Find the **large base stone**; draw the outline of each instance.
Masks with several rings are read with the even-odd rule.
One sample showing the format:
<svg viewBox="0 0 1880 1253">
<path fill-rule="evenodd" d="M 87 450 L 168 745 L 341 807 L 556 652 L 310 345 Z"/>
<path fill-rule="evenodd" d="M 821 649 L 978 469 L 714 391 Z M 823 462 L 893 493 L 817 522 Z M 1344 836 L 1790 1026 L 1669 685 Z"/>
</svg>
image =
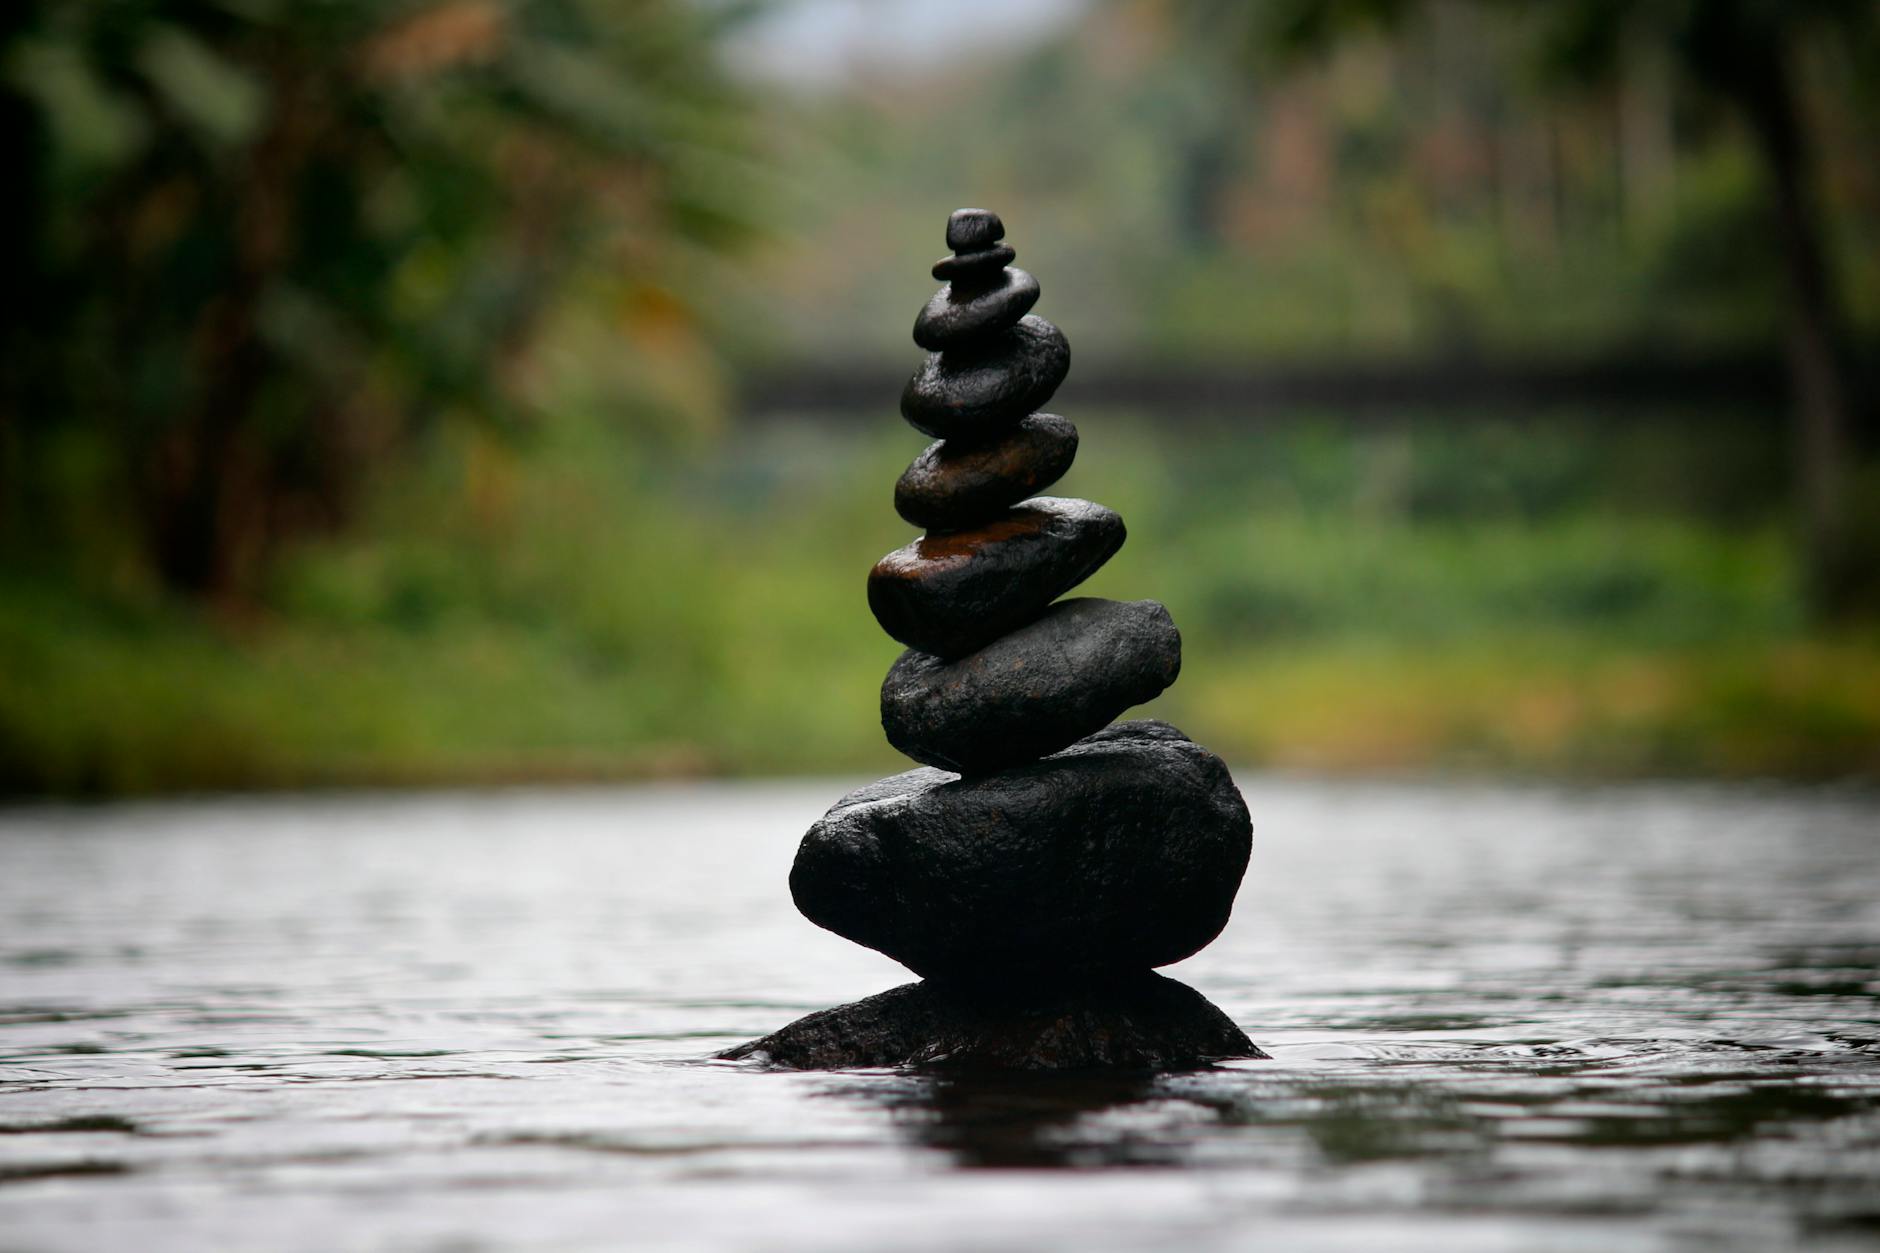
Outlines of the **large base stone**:
<svg viewBox="0 0 1880 1253">
<path fill-rule="evenodd" d="M 1162 976 L 1146 973 L 1098 987 L 985 1000 L 930 982 L 909 983 L 861 1001 L 810 1014 L 772 1034 L 721 1053 L 727 1059 L 758 1059 L 792 1069 L 835 1069 L 932 1065 L 1028 1070 L 1192 1068 L 1225 1059 L 1266 1057 L 1229 1018 L 1192 988 Z"/>
<path fill-rule="evenodd" d="M 1247 809 L 1222 761 L 1164 722 L 1117 723 L 1049 757 L 993 775 L 963 779 L 933 768 L 918 769 L 869 784 L 842 799 L 804 835 L 790 877 L 793 899 L 810 921 L 903 963 L 916 973 L 981 988 L 996 982 L 1035 986 L 1065 983 L 1087 975 L 1146 970 L 1183 959 L 1210 943 L 1226 922 L 1248 859 L 1252 831 Z"/>
</svg>

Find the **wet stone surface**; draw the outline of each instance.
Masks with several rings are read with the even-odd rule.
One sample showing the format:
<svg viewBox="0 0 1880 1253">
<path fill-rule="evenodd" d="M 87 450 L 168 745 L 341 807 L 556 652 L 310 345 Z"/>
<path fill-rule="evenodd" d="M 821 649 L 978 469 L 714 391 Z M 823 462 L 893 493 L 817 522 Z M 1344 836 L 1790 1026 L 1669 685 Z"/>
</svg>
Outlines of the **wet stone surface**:
<svg viewBox="0 0 1880 1253">
<path fill-rule="evenodd" d="M 1120 515 L 1100 505 L 1079 499 L 1039 497 L 1014 507 L 996 519 L 969 530 L 929 535 L 884 556 L 870 572 L 867 585 L 868 603 L 882 629 L 904 645 L 945 658 L 964 656 L 1038 617 L 1051 602 L 1102 566 L 1123 544 L 1126 534 Z"/>
<path fill-rule="evenodd" d="M 1016 252 L 1010 245 L 995 244 L 981 250 L 956 254 L 939 259 L 931 268 L 932 277 L 938 280 L 969 283 L 988 280 L 999 270 L 1016 260 Z"/>
<path fill-rule="evenodd" d="M 949 216 L 945 236 L 946 246 L 958 253 L 969 253 L 985 249 L 1004 238 L 1005 228 L 998 214 L 988 210 L 979 208 L 964 208 L 953 211 Z"/>
<path fill-rule="evenodd" d="M 1019 765 L 1063 748 L 1103 727 L 1126 709 L 1151 699 L 1175 681 L 1181 665 L 1181 638 L 1164 606 L 1152 601 L 1123 602 L 1086 598 L 1059 602 L 1036 621 L 954 662 L 909 650 L 891 668 L 881 689 L 881 720 L 890 743 L 915 760 L 946 770 L 978 774 Z"/>
<path fill-rule="evenodd" d="M 1114 1068 L 1137 1070 L 1191 1069 L 1214 1061 L 1265 1057 L 1230 1019 L 1192 988 L 1162 976 L 1149 973 L 1090 988 L 1057 988 L 991 999 L 931 982 L 910 983 L 859 1001 L 808 1015 L 768 1036 L 725 1052 L 728 1060 L 750 1059 L 793 1069 L 840 1069 L 921 1065 L 942 1068 L 1042 1071 Z"/>
<path fill-rule="evenodd" d="M 881 951 L 921 975 L 976 985 L 1080 978 L 1092 973 L 1136 973 L 1192 955 L 1225 926 L 1248 857 L 1251 827 L 1247 809 L 1221 761 L 1165 723 L 1138 720 L 1108 728 L 1049 758 L 996 775 L 967 779 L 926 767 L 869 784 L 839 801 L 803 838 L 789 880 L 796 905 L 811 921 L 859 944 Z"/>
<path fill-rule="evenodd" d="M 910 524 L 934 530 L 953 530 L 987 521 L 1017 503 L 1055 483 L 1073 464 L 1078 445 L 1078 430 L 1069 420 L 1051 413 L 1033 413 L 1021 420 L 1017 427 L 989 442 L 936 441 L 914 460 L 896 483 L 894 500 L 897 513 Z"/>
<path fill-rule="evenodd" d="M 1047 403 L 1069 371 L 1070 352 L 1067 340 L 1054 325 L 1035 315 L 1028 315 L 1014 325 L 956 349 L 931 354 L 910 379 L 901 398 L 901 414 L 915 428 L 937 438 L 987 439 L 1001 432 Z"/>
<path fill-rule="evenodd" d="M 1030 311 L 1041 295 L 1038 280 L 1022 269 L 1006 268 L 990 284 L 968 289 L 949 284 L 934 295 L 918 316 L 912 336 L 918 345 L 934 351 L 963 345 L 990 332 L 1015 324 Z"/>
</svg>

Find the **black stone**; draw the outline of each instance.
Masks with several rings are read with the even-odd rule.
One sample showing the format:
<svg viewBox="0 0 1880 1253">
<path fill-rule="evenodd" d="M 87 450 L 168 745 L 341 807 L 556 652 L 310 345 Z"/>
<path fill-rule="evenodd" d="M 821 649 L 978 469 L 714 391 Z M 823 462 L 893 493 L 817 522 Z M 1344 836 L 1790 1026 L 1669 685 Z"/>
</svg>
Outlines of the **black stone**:
<svg viewBox="0 0 1880 1253">
<path fill-rule="evenodd" d="M 909 983 L 860 1001 L 810 1014 L 772 1034 L 721 1053 L 721 1058 L 761 1060 L 782 1068 L 817 1070 L 916 1066 L 1041 1071 L 1096 1069 L 1168 1070 L 1197 1068 L 1219 1060 L 1267 1057 L 1219 1008 L 1188 986 L 1159 975 L 1144 973 L 1093 988 L 1064 988 L 993 1000 L 930 982 Z"/>
<path fill-rule="evenodd" d="M 962 531 L 930 534 L 883 557 L 870 572 L 867 585 L 869 605 L 885 632 L 906 646 L 945 658 L 962 657 L 1038 617 L 1052 601 L 1088 577 L 1120 548 L 1127 534 L 1120 515 L 1100 505 L 1079 499 L 1039 497 L 1020 504 L 981 526 Z"/>
<path fill-rule="evenodd" d="M 1038 300 L 1041 291 L 1035 278 L 1022 269 L 1002 269 L 993 284 L 965 290 L 950 283 L 933 296 L 917 318 L 912 337 L 919 346 L 934 350 L 960 346 L 976 338 L 1019 322 Z"/>
<path fill-rule="evenodd" d="M 1012 326 L 946 352 L 930 354 L 904 388 L 900 412 L 913 427 L 938 438 L 988 439 L 1017 423 L 1021 418 L 1045 405 L 1069 371 L 1070 347 L 1056 326 L 1035 315 L 1028 315 Z"/>
<path fill-rule="evenodd" d="M 1052 485 L 1070 468 L 1078 447 L 1078 431 L 1070 421 L 1052 413 L 1033 413 L 994 442 L 936 441 L 911 463 L 895 485 L 895 511 L 911 524 L 934 530 L 954 530 L 990 520 L 1010 506 Z"/>
<path fill-rule="evenodd" d="M 934 278 L 943 281 L 984 281 L 1014 261 L 1017 253 L 1010 245 L 996 244 L 978 251 L 959 253 L 941 258 L 933 264 L 930 272 Z"/>
<path fill-rule="evenodd" d="M 982 774 L 1029 762 L 1065 747 L 1099 729 L 1128 708 L 1152 699 L 1174 682 L 1180 670 L 1181 638 L 1165 608 L 1154 601 L 1120 602 L 1098 599 L 1074 599 L 1056 604 L 1038 620 L 954 662 L 910 649 L 892 666 L 881 688 L 881 719 L 891 745 L 919 762 L 965 774 Z"/>
<path fill-rule="evenodd" d="M 968 253 L 985 249 L 1004 237 L 1005 229 L 998 215 L 988 210 L 976 208 L 960 208 L 949 216 L 946 231 L 946 246 L 958 253 Z"/>
<path fill-rule="evenodd" d="M 1207 945 L 1225 925 L 1250 852 L 1249 814 L 1223 762 L 1167 724 L 1138 720 L 1109 727 L 1052 756 L 996 775 L 967 779 L 924 767 L 866 785 L 842 799 L 807 832 L 789 878 L 795 903 L 813 923 L 894 958 L 921 975 L 979 988 L 1002 985 L 1042 986 L 1100 974 L 1135 972 L 1181 960 Z"/>
</svg>

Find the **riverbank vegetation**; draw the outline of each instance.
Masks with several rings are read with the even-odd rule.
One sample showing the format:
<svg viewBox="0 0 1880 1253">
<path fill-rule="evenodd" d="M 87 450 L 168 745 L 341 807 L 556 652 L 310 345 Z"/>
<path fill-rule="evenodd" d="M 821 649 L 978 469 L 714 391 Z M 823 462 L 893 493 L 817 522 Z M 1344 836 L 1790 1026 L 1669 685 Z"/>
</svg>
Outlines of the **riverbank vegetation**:
<svg viewBox="0 0 1880 1253">
<path fill-rule="evenodd" d="M 877 770 L 894 761 L 876 727 L 875 690 L 896 651 L 866 614 L 863 573 L 909 534 L 889 509 L 889 485 L 921 443 L 894 418 L 892 381 L 845 414 L 763 395 L 766 379 L 891 377 L 917 360 L 907 337 L 946 210 L 971 201 L 1000 209 L 1083 378 L 1238 379 L 1248 397 L 1302 362 L 1322 378 L 1406 364 L 1423 379 L 1490 378 L 1509 361 L 1572 384 L 1521 399 L 1374 396 L 1360 413 L 1308 397 L 1119 412 L 1117 397 L 1064 395 L 1085 446 L 1062 490 L 1118 508 L 1133 538 L 1087 591 L 1165 599 L 1185 635 L 1187 678 L 1152 708 L 1246 766 L 1817 777 L 1880 775 L 1880 510 L 1871 373 L 1855 358 L 1880 335 L 1880 191 L 1870 9 L 1829 0 L 1781 9 L 1722 1 L 1548 7 L 1594 21 L 1573 74 L 1543 65 L 1552 27 L 1499 5 L 1110 0 L 1040 41 L 909 69 L 786 88 L 722 56 L 763 6 L 596 0 L 348 0 L 312 5 L 28 0 L 0 16 L 0 161 L 21 184 L 0 206 L 0 263 L 13 316 L 0 321 L 0 789 L 16 794 Z M 1678 22 L 1716 19 L 1740 53 L 1745 20 L 1782 19 L 1784 125 L 1808 159 L 1776 170 L 1754 109 L 1688 65 Z M 1693 361 L 1708 401 L 1574 366 Z M 1795 213 L 1808 215 L 1807 300 L 1795 303 Z M 1279 39 L 1269 19 L 1318 14 L 1323 38 Z M 1822 596 L 1827 531 L 1839 582 Z"/>
<path fill-rule="evenodd" d="M 249 607 L 217 610 L 127 584 L 11 572 L 0 588 L 0 754 L 8 790 L 78 794 L 257 786 L 384 785 L 883 769 L 896 760 L 879 735 L 874 693 L 897 648 L 872 623 L 861 590 L 867 566 L 910 534 L 889 509 L 887 487 L 920 440 L 891 426 L 783 422 L 693 448 L 650 453 L 610 424 L 569 419 L 517 450 L 470 432 L 441 432 L 418 465 L 381 481 L 360 531 L 298 549 Z M 1220 426 L 1179 430 L 1129 415 L 1085 417 L 1083 453 L 1061 491 L 1098 498 L 1124 513 L 1132 539 L 1085 591 L 1117 598 L 1162 598 L 1184 632 L 1186 679 L 1144 713 L 1169 718 L 1245 766 L 1341 771 L 1486 770 L 1607 777 L 1645 774 L 1804 777 L 1880 775 L 1880 636 L 1808 628 L 1779 501 L 1756 501 L 1757 463 L 1771 437 L 1749 428 L 1712 433 L 1708 474 L 1688 476 L 1690 438 L 1652 428 L 1593 436 L 1577 417 L 1367 428 L 1312 416 L 1257 438 Z"/>
</svg>

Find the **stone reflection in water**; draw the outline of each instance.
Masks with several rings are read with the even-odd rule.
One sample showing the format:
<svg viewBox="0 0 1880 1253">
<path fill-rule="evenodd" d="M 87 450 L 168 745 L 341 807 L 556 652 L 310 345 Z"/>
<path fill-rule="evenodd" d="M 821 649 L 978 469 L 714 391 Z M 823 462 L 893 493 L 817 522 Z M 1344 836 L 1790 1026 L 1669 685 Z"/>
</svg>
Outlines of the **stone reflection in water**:
<svg viewBox="0 0 1880 1253">
<path fill-rule="evenodd" d="M 1357 1087 L 1346 1085 L 1328 1085 L 1298 1094 L 1309 1112 L 1299 1124 L 1322 1161 L 1346 1167 L 1387 1161 L 1439 1158 L 1467 1158 L 1485 1155 L 1489 1144 L 1482 1133 L 1481 1120 L 1466 1114 L 1452 1095 L 1419 1087 Z M 1245 1126 L 1272 1120 L 1237 1102 L 1231 1120 Z"/>
<path fill-rule="evenodd" d="M 1172 1101 L 1158 1092 L 1154 1076 L 1140 1073 L 1061 1073 L 1044 1075 L 976 1072 L 922 1077 L 910 1091 L 897 1092 L 886 1101 L 899 1129 L 916 1145 L 946 1152 L 956 1165 L 969 1168 L 1081 1168 L 1180 1165 L 1194 1146 L 1190 1127 L 1197 1116 L 1212 1121 L 1214 1114 L 1199 1104 Z"/>
<path fill-rule="evenodd" d="M 1043 1076 L 977 1070 L 930 1072 L 902 1086 L 858 1085 L 838 1095 L 886 1108 L 911 1144 L 944 1151 L 962 1167 L 1058 1167 L 1169 1166 L 1191 1164 L 1209 1140 L 1236 1159 L 1311 1160 L 1331 1169 L 1414 1161 L 1428 1173 L 1440 1162 L 1450 1185 L 1463 1185 L 1481 1169 L 1496 1169 L 1511 1183 L 1517 1155 L 1555 1147 L 1617 1150 L 1708 1149 L 1803 1132 L 1810 1125 L 1876 1116 L 1880 1099 L 1869 1089 L 1843 1092 L 1762 1081 L 1740 1086 L 1724 1081 L 1666 1085 L 1620 1094 L 1601 1082 L 1535 1082 L 1532 1075 L 1511 1076 L 1522 1086 L 1482 1092 L 1478 1099 L 1407 1076 L 1403 1083 L 1302 1082 L 1298 1074 L 1271 1080 L 1229 1070 L 1172 1078 L 1145 1072 L 1062 1072 Z"/>
<path fill-rule="evenodd" d="M 915 342 L 932 350 L 903 393 L 902 416 L 938 439 L 901 476 L 895 507 L 928 532 L 877 562 L 867 581 L 868 604 L 885 632 L 908 647 L 881 686 L 882 727 L 895 748 L 928 767 L 865 786 L 839 801 L 803 838 L 789 881 L 796 905 L 813 923 L 887 955 L 931 981 L 819 1013 L 720 1056 L 815 1070 L 941 1062 L 1042 1070 L 1098 1066 L 1179 1068 L 1264 1054 L 1200 994 L 1149 973 L 1204 949 L 1225 927 L 1249 857 L 1251 817 L 1223 761 L 1163 722 L 1110 722 L 1168 688 L 1181 671 L 1181 637 L 1165 608 L 1154 601 L 1057 600 L 1110 560 L 1127 537 L 1121 516 L 1093 501 L 1030 496 L 1070 468 L 1079 434 L 1065 418 L 1040 412 L 1069 371 L 1069 343 L 1054 325 L 1028 312 L 1041 290 L 1032 276 L 1006 267 L 1015 256 L 996 213 L 961 208 L 947 222 L 948 257 L 932 271 L 947 282 L 918 315 Z"/>
</svg>

